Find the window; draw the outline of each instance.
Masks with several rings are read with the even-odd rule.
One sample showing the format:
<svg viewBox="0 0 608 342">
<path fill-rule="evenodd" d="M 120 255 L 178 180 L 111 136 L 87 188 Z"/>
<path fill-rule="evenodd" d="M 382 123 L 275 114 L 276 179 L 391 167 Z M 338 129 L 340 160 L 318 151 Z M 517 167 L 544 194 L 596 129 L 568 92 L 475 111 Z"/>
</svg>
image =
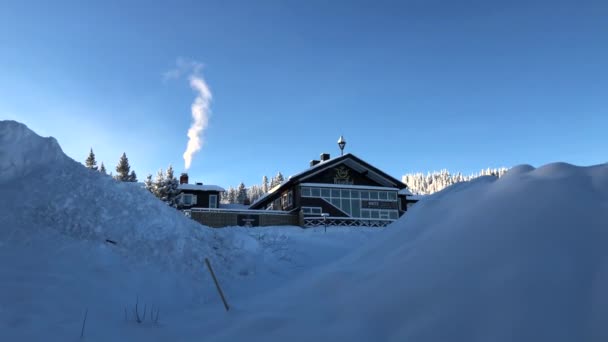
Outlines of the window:
<svg viewBox="0 0 608 342">
<path fill-rule="evenodd" d="M 304 214 L 313 215 L 321 215 L 322 211 L 322 208 L 318 207 L 302 207 L 302 210 Z"/>
<path fill-rule="evenodd" d="M 352 190 L 351 193 L 351 198 L 360 198 L 360 192 L 356 190 Z"/>
<path fill-rule="evenodd" d="M 321 191 L 321 197 L 325 198 L 329 198 L 330 196 L 330 189 L 326 188 L 322 188 Z"/>
<path fill-rule="evenodd" d="M 193 195 L 191 194 L 183 194 L 182 196 L 182 200 L 184 205 L 192 205 L 193 203 Z"/>
<path fill-rule="evenodd" d="M 217 208 L 217 195 L 213 194 L 210 194 L 209 197 L 209 208 Z"/>
<path fill-rule="evenodd" d="M 352 217 L 360 217 L 361 213 L 361 205 L 360 200 L 356 199 L 352 199 L 351 201 Z"/>
<path fill-rule="evenodd" d="M 287 203 L 290 208 L 293 204 L 293 193 L 294 192 L 290 191 L 288 193 L 288 203 Z"/>
<path fill-rule="evenodd" d="M 379 196 L 377 191 L 371 191 L 370 194 L 370 199 L 377 200 L 379 199 Z"/>
<path fill-rule="evenodd" d="M 398 216 L 398 212 L 396 211 L 390 211 L 390 219 L 395 219 L 395 220 L 399 218 Z"/>
<path fill-rule="evenodd" d="M 370 211 L 371 217 L 372 218 L 378 219 L 379 217 L 379 212 L 374 210 L 375 211 Z"/>
<path fill-rule="evenodd" d="M 388 193 L 388 199 L 394 201 L 398 200 L 397 199 L 397 193 L 393 191 L 392 191 Z"/>
<path fill-rule="evenodd" d="M 310 197 L 311 195 L 311 189 L 308 187 L 302 187 L 302 196 L 305 197 Z"/>
<path fill-rule="evenodd" d="M 344 198 L 350 198 L 350 191 L 348 190 L 341 190 L 341 197 Z"/>
<path fill-rule="evenodd" d="M 312 197 L 320 197 L 320 189 L 318 188 L 313 188 L 312 187 L 311 192 Z"/>
<path fill-rule="evenodd" d="M 340 208 L 345 212 L 350 215 L 351 215 L 350 200 L 351 199 L 342 198 L 341 201 L 341 206 Z"/>
<path fill-rule="evenodd" d="M 388 200 L 388 196 L 387 192 L 383 191 L 379 192 L 379 199 L 382 200 Z"/>
<path fill-rule="evenodd" d="M 331 195 L 333 198 L 337 198 L 340 197 L 340 190 L 334 189 L 331 190 Z"/>
<path fill-rule="evenodd" d="M 362 191 L 361 194 L 361 198 L 364 199 L 369 199 L 370 197 L 370 195 L 368 191 Z"/>
<path fill-rule="evenodd" d="M 361 217 L 366 218 L 370 218 L 370 212 L 369 210 L 365 210 L 365 209 L 361 211 Z"/>
</svg>

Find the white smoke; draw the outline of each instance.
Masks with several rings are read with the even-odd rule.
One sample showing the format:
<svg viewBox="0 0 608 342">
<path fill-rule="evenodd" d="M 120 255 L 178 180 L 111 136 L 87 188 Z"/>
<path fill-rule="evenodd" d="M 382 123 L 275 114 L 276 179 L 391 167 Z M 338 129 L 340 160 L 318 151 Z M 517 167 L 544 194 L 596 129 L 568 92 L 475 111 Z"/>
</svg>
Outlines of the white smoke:
<svg viewBox="0 0 608 342">
<path fill-rule="evenodd" d="M 210 111 L 210 104 L 212 96 L 208 86 L 202 77 L 195 75 L 190 75 L 190 85 L 198 94 L 191 106 L 191 112 L 193 120 L 187 134 L 189 139 L 186 150 L 183 155 L 185 163 L 185 169 L 188 170 L 191 164 L 193 155 L 201 149 L 203 143 L 202 136 L 203 131 L 207 128 Z"/>
<path fill-rule="evenodd" d="M 186 150 L 183 155 L 186 171 L 190 168 L 192 161 L 193 155 L 201 149 L 203 145 L 202 134 L 207 127 L 210 113 L 210 104 L 212 99 L 212 95 L 207 84 L 204 79 L 200 74 L 203 65 L 197 62 L 180 58 L 177 61 L 177 68 L 169 71 L 164 74 L 164 80 L 177 78 L 186 73 L 190 73 L 189 78 L 191 88 L 197 92 L 197 96 L 191 106 L 192 123 L 188 131 L 187 135 L 189 139 L 187 145 Z"/>
</svg>

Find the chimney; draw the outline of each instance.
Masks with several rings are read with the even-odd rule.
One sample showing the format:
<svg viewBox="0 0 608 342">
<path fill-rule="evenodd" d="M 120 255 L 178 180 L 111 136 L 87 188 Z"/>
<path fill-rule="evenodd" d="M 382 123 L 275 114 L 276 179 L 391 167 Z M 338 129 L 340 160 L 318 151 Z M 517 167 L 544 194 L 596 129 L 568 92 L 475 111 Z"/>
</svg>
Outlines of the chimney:
<svg viewBox="0 0 608 342">
<path fill-rule="evenodd" d="M 186 173 L 182 173 L 180 176 L 180 184 L 188 184 L 188 174 Z"/>
<path fill-rule="evenodd" d="M 322 153 L 320 156 L 320 161 L 323 162 L 328 161 L 330 158 L 330 154 L 326 153 Z"/>
<path fill-rule="evenodd" d="M 201 182 L 196 182 L 195 184 L 199 186 L 202 186 L 204 184 Z"/>
<path fill-rule="evenodd" d="M 312 167 L 320 163 L 320 161 L 318 160 L 311 160 L 310 163 L 310 167 Z"/>
</svg>

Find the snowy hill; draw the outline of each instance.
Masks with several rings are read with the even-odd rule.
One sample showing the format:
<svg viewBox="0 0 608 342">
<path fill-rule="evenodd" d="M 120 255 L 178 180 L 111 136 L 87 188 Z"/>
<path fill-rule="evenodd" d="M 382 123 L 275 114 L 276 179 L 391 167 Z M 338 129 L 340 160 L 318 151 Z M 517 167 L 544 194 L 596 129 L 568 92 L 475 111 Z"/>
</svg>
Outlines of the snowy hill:
<svg viewBox="0 0 608 342">
<path fill-rule="evenodd" d="M 504 178 L 483 177 L 469 183 L 462 183 L 428 197 L 387 230 L 387 234 L 306 279 L 300 279 L 269 298 L 255 299 L 246 306 L 264 314 L 244 313 L 238 328 L 216 336 L 223 341 L 238 340 L 241 335 L 256 341 L 331 341 L 337 339 L 348 341 L 605 341 L 608 337 L 608 291 L 608 256 L 606 249 L 608 236 L 608 165 L 581 167 L 559 163 L 535 169 L 529 166 L 514 167 Z"/>
</svg>

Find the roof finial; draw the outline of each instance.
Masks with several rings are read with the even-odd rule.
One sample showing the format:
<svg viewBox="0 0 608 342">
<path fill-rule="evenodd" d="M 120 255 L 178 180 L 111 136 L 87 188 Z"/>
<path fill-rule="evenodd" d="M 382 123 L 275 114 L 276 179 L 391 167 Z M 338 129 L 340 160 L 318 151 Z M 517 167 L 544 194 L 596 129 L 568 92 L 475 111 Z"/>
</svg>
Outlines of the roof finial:
<svg viewBox="0 0 608 342">
<path fill-rule="evenodd" d="M 346 144 L 346 142 L 343 136 L 341 135 L 337 143 L 341 151 L 341 157 L 343 154 L 344 148 Z"/>
</svg>

